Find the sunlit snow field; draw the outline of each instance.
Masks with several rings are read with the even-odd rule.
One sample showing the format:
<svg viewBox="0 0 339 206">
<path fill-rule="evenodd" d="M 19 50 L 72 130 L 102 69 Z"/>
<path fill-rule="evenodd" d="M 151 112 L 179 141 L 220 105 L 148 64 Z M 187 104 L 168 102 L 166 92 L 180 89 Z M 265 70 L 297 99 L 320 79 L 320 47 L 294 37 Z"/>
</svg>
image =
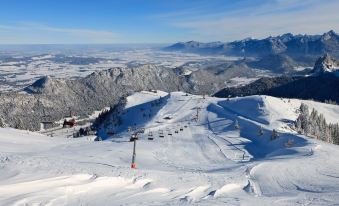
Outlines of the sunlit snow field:
<svg viewBox="0 0 339 206">
<path fill-rule="evenodd" d="M 0 205 L 180 205 L 184 204 L 205 205 L 337 205 L 339 200 L 339 153 L 338 146 L 311 139 L 297 134 L 290 127 L 290 122 L 296 118 L 301 101 L 276 98 L 267 96 L 256 96 L 227 99 L 189 95 L 180 92 L 168 93 L 158 91 L 157 93 L 149 92 L 135 93 L 127 98 L 128 102 L 122 114 L 122 125 L 115 129 L 120 133 L 100 142 L 94 142 L 90 136 L 76 139 L 67 138 L 63 130 L 51 137 L 36 133 L 6 128 L 0 128 Z M 308 101 L 303 101 L 311 108 L 315 108 L 327 118 L 329 122 L 338 122 L 339 106 L 325 104 Z M 135 125 L 146 129 L 137 142 L 136 157 L 137 169 L 130 169 L 133 144 L 129 140 L 131 133 L 127 132 L 127 127 Z M 272 129 L 278 129 L 279 138 L 271 142 Z M 259 136 L 259 126 L 263 126 L 264 134 Z M 161 96 L 164 101 L 160 104 L 154 104 Z M 151 132 L 155 140 L 147 140 Z M 239 123 L 240 129 L 235 128 L 235 120 Z M 199 107 L 199 118 L 194 120 Z M 159 136 L 161 130 L 164 134 L 163 138 Z M 144 117 L 143 112 L 149 114 Z M 290 140 L 294 144 L 287 144 Z"/>
</svg>

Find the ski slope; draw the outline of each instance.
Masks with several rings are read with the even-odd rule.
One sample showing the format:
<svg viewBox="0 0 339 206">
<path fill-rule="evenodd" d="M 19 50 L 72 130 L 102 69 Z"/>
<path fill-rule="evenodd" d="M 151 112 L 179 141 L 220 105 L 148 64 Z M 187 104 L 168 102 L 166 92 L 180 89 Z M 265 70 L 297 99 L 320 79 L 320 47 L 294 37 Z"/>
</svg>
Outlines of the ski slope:
<svg viewBox="0 0 339 206">
<path fill-rule="evenodd" d="M 268 96 L 258 96 L 224 99 L 191 95 L 179 92 L 167 93 L 159 91 L 150 93 L 145 91 L 133 94 L 127 98 L 127 104 L 121 116 L 122 126 L 105 125 L 107 131 L 115 130 L 117 134 L 99 142 L 94 142 L 92 137 L 74 139 L 66 138 L 68 130 L 56 132 L 53 137 L 31 132 L 0 127 L 0 205 L 184 205 L 188 204 L 201 205 L 335 205 L 339 203 L 339 147 L 298 135 L 288 125 L 297 118 L 297 111 L 301 101 L 276 98 Z M 309 101 L 302 101 L 322 113 L 330 123 L 339 121 L 339 106 L 325 104 Z M 145 133 L 139 135 L 136 147 L 136 159 L 137 169 L 130 169 L 133 145 L 129 140 L 131 133 L 126 130 L 130 128 L 145 128 Z M 271 142 L 270 137 L 273 129 L 279 130 L 279 138 Z M 263 127 L 264 135 L 259 135 L 259 126 Z M 293 142 L 290 148 L 285 145 L 289 140 Z M 239 124 L 240 130 L 235 127 L 236 120 Z M 148 140 L 150 133 L 155 140 Z"/>
</svg>

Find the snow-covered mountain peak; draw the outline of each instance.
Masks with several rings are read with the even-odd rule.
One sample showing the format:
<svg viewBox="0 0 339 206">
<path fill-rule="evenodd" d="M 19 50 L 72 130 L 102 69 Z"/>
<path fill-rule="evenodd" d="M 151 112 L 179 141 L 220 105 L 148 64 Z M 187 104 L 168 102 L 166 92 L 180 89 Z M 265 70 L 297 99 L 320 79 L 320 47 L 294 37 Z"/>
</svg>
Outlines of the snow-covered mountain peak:
<svg viewBox="0 0 339 206">
<path fill-rule="evenodd" d="M 57 93 L 63 90 L 66 86 L 66 81 L 64 80 L 57 79 L 53 78 L 50 76 L 44 76 L 37 80 L 31 85 L 25 88 L 24 90 L 29 93 L 44 93 L 42 92 L 51 93 Z"/>
<path fill-rule="evenodd" d="M 334 30 L 331 30 L 327 32 L 322 35 L 321 38 L 325 41 L 330 40 L 332 38 L 338 37 L 338 36 L 335 32 Z"/>
<path fill-rule="evenodd" d="M 315 64 L 314 66 L 313 73 L 318 74 L 326 73 L 331 72 L 335 72 L 339 70 L 339 63 L 333 58 L 328 54 L 325 54 L 325 55 L 319 58 L 318 59 Z"/>
</svg>

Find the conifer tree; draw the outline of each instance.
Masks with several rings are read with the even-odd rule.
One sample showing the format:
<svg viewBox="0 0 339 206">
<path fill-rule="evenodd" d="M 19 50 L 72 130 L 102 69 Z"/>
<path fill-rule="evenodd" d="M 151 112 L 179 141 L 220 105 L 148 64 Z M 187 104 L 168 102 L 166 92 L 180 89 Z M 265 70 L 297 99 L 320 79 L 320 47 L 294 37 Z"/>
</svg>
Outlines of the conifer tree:
<svg viewBox="0 0 339 206">
<path fill-rule="evenodd" d="M 240 126 L 237 119 L 235 121 L 235 129 L 240 129 Z"/>
<path fill-rule="evenodd" d="M 279 136 L 278 132 L 276 131 L 278 130 L 273 129 L 272 131 L 271 140 L 274 140 L 278 138 Z"/>
<path fill-rule="evenodd" d="M 261 136 L 264 134 L 263 127 L 261 125 L 259 128 L 258 135 Z"/>
<path fill-rule="evenodd" d="M 299 133 L 303 134 L 308 135 L 317 139 L 331 143 L 335 144 L 339 144 L 339 125 L 337 124 L 327 124 L 326 120 L 323 114 L 319 114 L 313 107 L 311 114 L 307 116 L 308 112 L 308 108 L 303 103 L 300 107 L 300 114 L 297 119 L 295 123 L 295 128 Z"/>
</svg>

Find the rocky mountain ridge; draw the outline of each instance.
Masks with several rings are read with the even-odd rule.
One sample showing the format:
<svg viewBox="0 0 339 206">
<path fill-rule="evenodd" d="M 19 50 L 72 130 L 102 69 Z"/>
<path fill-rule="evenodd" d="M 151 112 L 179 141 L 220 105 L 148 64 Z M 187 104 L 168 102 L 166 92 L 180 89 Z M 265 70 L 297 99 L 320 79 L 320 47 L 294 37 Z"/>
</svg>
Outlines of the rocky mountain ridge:
<svg viewBox="0 0 339 206">
<path fill-rule="evenodd" d="M 248 66 L 248 62 L 241 60 L 210 68 L 187 72 L 178 68 L 171 69 L 159 66 L 151 65 L 145 65 L 125 68 L 119 67 L 93 73 L 83 78 L 73 80 L 69 79 L 56 79 L 49 77 L 43 77 L 27 87 L 22 92 L 0 93 L 0 119 L 9 126 L 23 129 L 36 130 L 40 130 L 40 124 L 46 116 L 52 121 L 56 121 L 61 120 L 66 117 L 71 113 L 76 116 L 86 117 L 96 111 L 115 104 L 121 97 L 137 91 L 155 89 L 170 92 L 178 90 L 195 94 L 213 94 L 217 92 L 217 96 L 233 95 L 237 96 L 244 95 L 258 94 L 283 84 L 293 84 L 303 77 L 285 77 L 279 82 L 279 77 L 276 79 L 264 78 L 255 82 L 244 88 L 228 88 L 220 90 L 228 86 L 228 80 L 239 77 L 255 78 L 258 75 L 252 68 Z M 293 60 L 285 69 L 285 59 L 289 57 L 275 57 L 284 61 L 276 61 L 275 67 L 279 70 L 284 70 L 293 66 Z M 326 92 L 331 90 L 339 85 L 336 78 L 326 82 L 326 78 L 323 78 L 326 84 L 334 83 L 331 89 L 325 88 Z M 312 87 L 316 86 L 317 78 L 313 74 Z M 328 58 L 321 57 L 328 62 Z M 266 62 L 258 62 L 263 65 Z M 307 87 L 303 92 L 307 93 Z M 300 80 L 302 83 L 309 84 Z M 270 95 L 275 93 L 266 93 Z"/>
<path fill-rule="evenodd" d="M 141 67 L 129 68 L 114 68 L 107 70 L 93 73 L 84 78 L 73 80 L 66 80 L 54 79 L 50 77 L 43 77 L 23 90 L 27 93 L 18 92 L 6 93 L 0 94 L 0 116 L 8 126 L 24 129 L 39 130 L 41 122 L 44 116 L 48 116 L 52 122 L 62 119 L 72 113 L 73 115 L 85 117 L 95 111 L 114 104 L 122 97 L 133 92 L 143 90 L 158 89 L 166 91 L 173 91 L 182 90 L 180 80 L 173 70 L 160 68 L 152 65 L 146 65 Z"/>
<path fill-rule="evenodd" d="M 316 62 L 313 71 L 313 73 L 318 74 L 320 74 L 328 72 L 335 72 L 339 71 L 339 62 L 333 58 L 328 54 L 323 55 L 325 56 L 319 58 Z"/>
<path fill-rule="evenodd" d="M 263 39 L 255 39 L 249 38 L 242 40 L 225 43 L 221 42 L 203 43 L 194 41 L 184 42 L 180 42 L 164 48 L 167 51 L 178 51 L 199 53 L 220 54 L 225 55 L 248 56 L 262 56 L 274 54 L 286 54 L 296 58 L 307 55 L 313 56 L 316 55 L 318 56 L 327 53 L 331 54 L 332 56 L 339 57 L 339 35 L 332 30 L 321 35 L 294 35 L 289 33 L 274 37 L 271 36 Z"/>
<path fill-rule="evenodd" d="M 115 104 L 121 96 L 125 96 L 134 92 L 144 90 L 152 90 L 156 89 L 168 92 L 177 91 L 184 91 L 196 94 L 211 94 L 225 87 L 225 79 L 233 76 L 232 72 L 238 68 L 230 68 L 222 74 L 215 74 L 214 71 L 195 71 L 188 75 L 178 74 L 177 70 L 153 65 L 141 65 L 143 66 L 129 67 L 124 68 L 120 67 L 112 68 L 111 69 L 93 73 L 83 78 L 73 80 L 67 79 L 55 79 L 48 76 L 39 79 L 31 85 L 27 87 L 22 92 L 0 93 L 0 118 L 9 126 L 23 129 L 36 130 L 40 130 L 40 124 L 47 115 L 51 121 L 57 121 L 67 117 L 71 113 L 76 116 L 86 117 L 93 112 Z"/>
<path fill-rule="evenodd" d="M 261 95 L 268 95 L 278 97 L 305 99 L 312 99 L 324 102 L 324 101 L 339 102 L 339 77 L 336 75 L 338 62 L 327 54 L 318 59 L 315 64 L 312 72 L 310 75 L 302 76 L 289 76 L 269 77 L 265 77 L 244 86 L 238 87 L 225 88 L 217 92 L 214 96 L 219 97 L 233 97 L 238 96 Z"/>
</svg>

